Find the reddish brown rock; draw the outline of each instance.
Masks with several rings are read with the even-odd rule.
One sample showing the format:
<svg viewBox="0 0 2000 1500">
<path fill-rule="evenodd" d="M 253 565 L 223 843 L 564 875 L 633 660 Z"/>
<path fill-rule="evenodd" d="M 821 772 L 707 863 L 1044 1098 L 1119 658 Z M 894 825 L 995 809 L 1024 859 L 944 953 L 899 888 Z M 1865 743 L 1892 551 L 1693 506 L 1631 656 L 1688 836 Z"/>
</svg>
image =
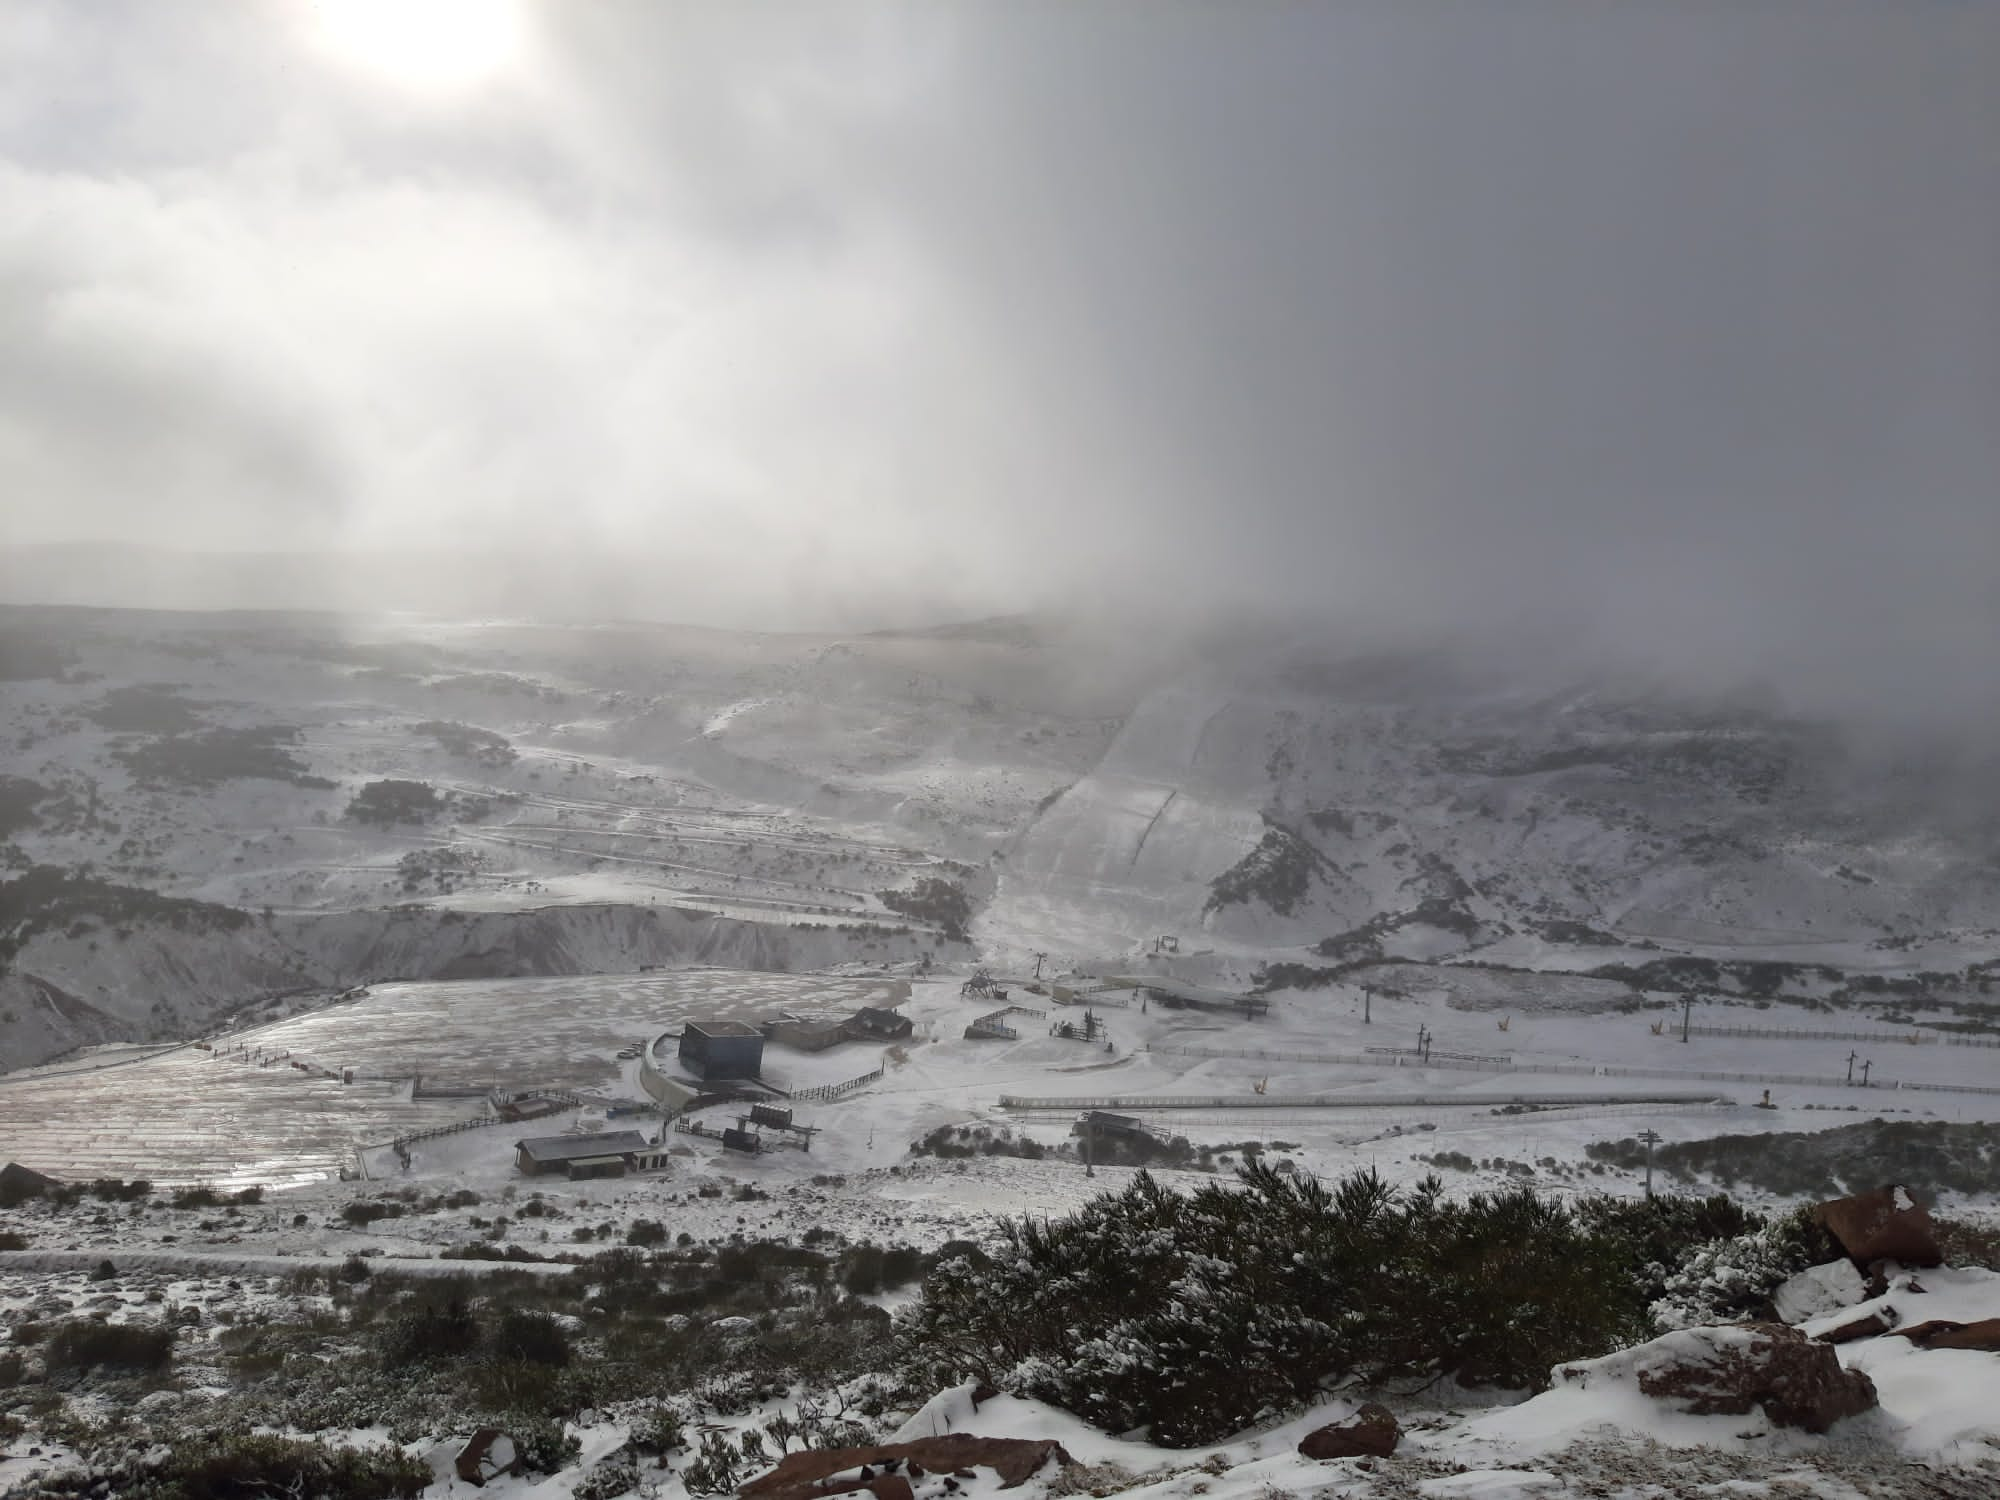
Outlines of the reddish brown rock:
<svg viewBox="0 0 2000 1500">
<path fill-rule="evenodd" d="M 1698 1415 L 1743 1415 L 1758 1409 L 1775 1425 L 1823 1433 L 1837 1421 L 1876 1406 L 1876 1389 L 1864 1373 L 1843 1369 L 1833 1348 L 1780 1323 L 1754 1323 L 1726 1327 L 1683 1330 L 1625 1352 L 1643 1394 L 1675 1403 L 1679 1410 Z M 1609 1365 L 1621 1356 L 1613 1356 L 1598 1365 Z"/>
<path fill-rule="evenodd" d="M 1878 1260 L 1893 1260 L 1905 1266 L 1935 1266 L 1943 1261 L 1928 1212 L 1906 1189 L 1891 1184 L 1870 1192 L 1821 1204 L 1815 1215 L 1853 1261 L 1863 1266 Z"/>
<path fill-rule="evenodd" d="M 1298 1453 L 1317 1460 L 1355 1457 L 1385 1457 L 1393 1453 L 1400 1439 L 1400 1426 L 1394 1415 L 1379 1403 L 1370 1402 L 1364 1404 L 1348 1417 L 1309 1432 L 1298 1444 Z"/>
<path fill-rule="evenodd" d="M 1892 1309 L 1885 1308 L 1867 1313 L 1819 1333 L 1815 1337 L 1819 1342 L 1836 1345 L 1879 1335 L 1890 1330 L 1895 1324 L 1896 1316 Z"/>
<path fill-rule="evenodd" d="M 1919 1346 L 1927 1346 L 1934 1339 L 1941 1335 L 1955 1332 L 1967 1326 L 1960 1322 L 1946 1319 L 1931 1319 L 1895 1330 L 1896 1336 L 1904 1338 Z"/>
<path fill-rule="evenodd" d="M 993 1439 L 964 1434 L 948 1434 L 909 1442 L 831 1450 L 809 1450 L 787 1455 L 773 1470 L 741 1486 L 737 1494 L 757 1500 L 805 1500 L 869 1489 L 881 1500 L 910 1500 L 911 1491 L 906 1479 L 892 1471 L 895 1465 L 912 1462 L 928 1472 L 959 1472 L 983 1467 L 996 1471 L 1004 1488 L 1017 1486 L 1039 1471 L 1052 1458 L 1065 1465 L 1073 1460 L 1054 1440 Z M 888 1465 L 890 1472 L 826 1483 L 832 1476 L 848 1474 L 865 1466 L 875 1470 Z"/>
<path fill-rule="evenodd" d="M 1929 1339 L 1924 1347 L 1931 1349 L 1955 1349 L 2000 1352 L 2000 1317 L 1976 1321 L 1941 1333 Z"/>
</svg>

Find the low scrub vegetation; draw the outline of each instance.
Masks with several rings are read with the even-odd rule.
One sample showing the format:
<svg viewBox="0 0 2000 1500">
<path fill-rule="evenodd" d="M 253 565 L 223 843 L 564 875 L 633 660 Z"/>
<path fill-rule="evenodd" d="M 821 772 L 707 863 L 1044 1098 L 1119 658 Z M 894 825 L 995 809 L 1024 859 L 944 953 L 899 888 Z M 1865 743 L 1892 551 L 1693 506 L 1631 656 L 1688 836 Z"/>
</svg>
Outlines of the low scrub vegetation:
<svg viewBox="0 0 2000 1500">
<path fill-rule="evenodd" d="M 1243 1169 L 1240 1184 L 1204 1186 L 1182 1197 L 1143 1174 L 1063 1221 L 1013 1221 L 990 1267 L 943 1259 L 903 1331 L 905 1359 L 941 1378 L 970 1371 L 1002 1387 L 1059 1404 L 1113 1432 L 1145 1427 L 1165 1446 L 1199 1446 L 1301 1406 L 1333 1386 L 1456 1379 L 1468 1384 L 1540 1389 L 1555 1363 L 1607 1353 L 1655 1330 L 1650 1307 L 1693 1247 L 1756 1223 L 1725 1200 L 1675 1200 L 1576 1207 L 1520 1189 L 1450 1201 L 1434 1179 L 1403 1196 L 1367 1172 L 1330 1185 L 1260 1164 Z"/>
<path fill-rule="evenodd" d="M 433 739 L 449 754 L 495 768 L 512 764 L 518 756 L 507 739 L 494 731 L 458 722 L 432 720 L 413 725 L 413 731 Z"/>
<path fill-rule="evenodd" d="M 1888 1121 L 1876 1119 L 1821 1131 L 1723 1135 L 1694 1141 L 1664 1143 L 1655 1149 L 1655 1168 L 1682 1182 L 1705 1178 L 1726 1187 L 1746 1187 L 1779 1196 L 1827 1199 L 1897 1182 L 1929 1197 L 1945 1192 L 1988 1193 L 2000 1178 L 2000 1124 L 1929 1121 Z M 1633 1171 L 1644 1166 L 1645 1146 L 1635 1139 L 1596 1142 L 1585 1149 L 1591 1160 Z"/>
<path fill-rule="evenodd" d="M 4 972 L 15 955 L 35 937 L 49 931 L 85 932 L 100 926 L 120 935 L 137 924 L 150 923 L 198 933 L 236 931 L 251 923 L 251 914 L 235 908 L 161 895 L 146 890 L 107 882 L 83 872 L 37 864 L 11 881 L 0 881 L 0 972 Z"/>
<path fill-rule="evenodd" d="M 386 779 L 367 783 L 351 801 L 345 815 L 351 821 L 380 826 L 408 823 L 425 823 L 442 811 L 446 804 L 436 789 L 427 783 L 403 779 Z"/>
<path fill-rule="evenodd" d="M 0 838 L 5 838 L 20 830 L 34 826 L 40 821 L 36 809 L 50 794 L 48 788 L 30 779 L 12 776 L 0 776 Z"/>
<path fill-rule="evenodd" d="M 66 643 L 52 634 L 45 634 L 30 628 L 10 627 L 0 630 L 0 681 L 22 681 L 62 679 L 73 664 L 73 656 Z"/>
<path fill-rule="evenodd" d="M 45 1347 L 45 1365 L 51 1373 L 94 1369 L 147 1374 L 165 1369 L 172 1361 L 175 1331 L 162 1325 L 130 1323 L 116 1324 L 70 1319 L 53 1327 Z"/>
<path fill-rule="evenodd" d="M 143 786 L 158 787 L 207 788 L 231 779 L 268 779 L 312 789 L 333 789 L 334 782 L 310 773 L 306 764 L 285 747 L 299 740 L 300 731 L 293 726 L 271 725 L 246 728 L 218 728 L 192 733 L 170 735 L 114 750 L 113 754 Z"/>
<path fill-rule="evenodd" d="M 160 684 L 138 684 L 113 687 L 100 699 L 82 710 L 84 715 L 103 728 L 122 733 L 177 734 L 203 727 L 202 705 L 182 697 L 174 686 Z"/>
<path fill-rule="evenodd" d="M 1325 857 L 1300 835 L 1266 817 L 1266 829 L 1258 846 L 1232 867 L 1214 879 L 1203 911 L 1210 912 L 1256 900 L 1279 915 L 1290 915 L 1309 892 L 1314 875 L 1331 867 Z"/>
<path fill-rule="evenodd" d="M 951 881 L 934 877 L 919 880 L 910 891 L 883 890 L 877 893 L 885 906 L 903 916 L 936 924 L 947 941 L 962 942 L 967 941 L 966 926 L 972 916 L 972 903 L 964 888 Z"/>
<path fill-rule="evenodd" d="M 363 1448 L 324 1444 L 267 1434 L 209 1432 L 190 1435 L 175 1444 L 146 1447 L 105 1445 L 93 1453 L 89 1465 L 37 1483 L 34 1494 L 54 1500 L 115 1495 L 124 1500 L 247 1500 L 251 1497 L 324 1497 L 328 1500 L 414 1500 L 434 1478 L 429 1464 L 386 1444 Z"/>
</svg>

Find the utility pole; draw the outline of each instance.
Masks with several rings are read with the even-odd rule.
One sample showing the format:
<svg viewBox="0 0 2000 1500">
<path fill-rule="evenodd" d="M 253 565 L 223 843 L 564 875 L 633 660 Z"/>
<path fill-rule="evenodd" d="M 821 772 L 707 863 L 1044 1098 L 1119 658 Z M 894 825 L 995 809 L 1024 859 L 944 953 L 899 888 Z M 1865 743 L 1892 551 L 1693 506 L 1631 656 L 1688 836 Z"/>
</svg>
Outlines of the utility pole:
<svg viewBox="0 0 2000 1500">
<path fill-rule="evenodd" d="M 1432 1035 L 1427 1025 L 1420 1025 L 1417 1050 L 1421 1060 L 1427 1062 L 1429 1054 Z"/>
<path fill-rule="evenodd" d="M 1862 1061 L 1861 1065 L 1862 1071 L 1862 1082 L 1861 1086 L 1865 1088 L 1869 1086 L 1869 1073 L 1872 1068 L 1872 1059 Z"/>
<path fill-rule="evenodd" d="M 1372 989 L 1363 985 L 1364 1005 L 1364 1024 L 1372 1024 Z"/>
<path fill-rule="evenodd" d="M 1086 1177 L 1094 1177 L 1092 1142 L 1094 1130 L 1094 1115 L 1087 1110 L 1083 1116 L 1083 1152 L 1086 1171 Z"/>
<path fill-rule="evenodd" d="M 1847 1069 L 1846 1082 L 1848 1086 L 1852 1086 L 1855 1065 L 1858 1059 L 1858 1052 L 1851 1049 L 1847 1062 Z"/>
<path fill-rule="evenodd" d="M 1653 1148 L 1662 1140 L 1657 1132 L 1649 1128 L 1637 1137 L 1646 1145 L 1645 1184 L 1645 1196 L 1650 1201 L 1653 1196 Z"/>
<path fill-rule="evenodd" d="M 1682 1043 L 1687 1044 L 1690 1038 L 1691 1010 L 1694 998 L 1691 992 L 1683 995 L 1683 1010 L 1684 1008 Z"/>
<path fill-rule="evenodd" d="M 1047 956 L 1046 952 L 1037 952 L 1035 956 L 1036 962 L 1034 977 L 1038 982 L 1041 976 L 1043 963 Z"/>
</svg>

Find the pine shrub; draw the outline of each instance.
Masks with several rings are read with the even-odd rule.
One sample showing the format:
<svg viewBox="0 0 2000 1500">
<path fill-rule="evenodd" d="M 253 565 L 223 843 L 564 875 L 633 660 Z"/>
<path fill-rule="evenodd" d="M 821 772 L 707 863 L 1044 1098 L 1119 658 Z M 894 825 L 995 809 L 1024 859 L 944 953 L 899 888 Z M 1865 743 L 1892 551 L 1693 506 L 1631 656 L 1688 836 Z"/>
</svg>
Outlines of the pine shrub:
<svg viewBox="0 0 2000 1500">
<path fill-rule="evenodd" d="M 964 1257 L 941 1257 L 902 1328 L 903 1359 L 941 1379 L 970 1375 L 1060 1405 L 1113 1432 L 1147 1428 L 1155 1442 L 1178 1448 L 1208 1443 L 1306 1404 L 1332 1385 L 1455 1378 L 1466 1383 L 1541 1389 L 1553 1365 L 1606 1353 L 1652 1332 L 1635 1270 L 1640 1258 L 1733 1218 L 1719 1206 L 1678 1207 L 1625 1219 L 1581 1212 L 1522 1187 L 1452 1201 L 1435 1177 L 1401 1195 L 1369 1171 L 1329 1184 L 1254 1163 L 1233 1184 L 1211 1183 L 1183 1196 L 1143 1174 L 1063 1220 L 1009 1222 L 989 1266 Z"/>
</svg>

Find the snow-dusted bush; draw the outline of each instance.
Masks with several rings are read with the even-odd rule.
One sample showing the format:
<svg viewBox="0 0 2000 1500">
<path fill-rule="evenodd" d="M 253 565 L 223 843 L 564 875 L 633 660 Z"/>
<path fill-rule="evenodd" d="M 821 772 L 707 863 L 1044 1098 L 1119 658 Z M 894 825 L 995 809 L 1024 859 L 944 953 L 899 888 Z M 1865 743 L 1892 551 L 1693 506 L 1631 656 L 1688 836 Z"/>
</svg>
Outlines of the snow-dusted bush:
<svg viewBox="0 0 2000 1500">
<path fill-rule="evenodd" d="M 141 1448 L 94 1452 L 84 1465 L 50 1474 L 19 1493 L 48 1498 L 115 1495 L 124 1500 L 211 1500 L 240 1496 L 309 1496 L 332 1500 L 414 1500 L 433 1478 L 429 1464 L 386 1445 L 368 1448 L 326 1445 L 265 1434 L 203 1433 Z"/>
<path fill-rule="evenodd" d="M 351 801 L 345 813 L 348 820 L 378 825 L 426 822 L 443 809 L 444 802 L 434 787 L 426 783 L 403 779 L 385 779 L 367 783 Z"/>
<path fill-rule="evenodd" d="M 490 1335 L 490 1352 L 495 1359 L 557 1367 L 565 1366 L 570 1362 L 571 1348 L 569 1337 L 559 1322 L 548 1314 L 535 1311 L 510 1309 L 502 1312 Z"/>
<path fill-rule="evenodd" d="M 582 1448 L 579 1439 L 565 1431 L 563 1424 L 552 1419 L 537 1417 L 517 1417 L 506 1423 L 509 1434 L 515 1441 L 518 1457 L 529 1472 L 554 1475 L 576 1461 Z"/>
<path fill-rule="evenodd" d="M 616 1453 L 608 1456 L 594 1465 L 571 1489 L 572 1500 L 612 1500 L 637 1490 L 640 1484 L 639 1470 L 629 1453 Z"/>
<path fill-rule="evenodd" d="M 972 1372 L 1000 1386 L 1051 1401 L 1116 1432 L 1145 1426 L 1162 1445 L 1188 1446 L 1215 1441 L 1260 1419 L 1299 1407 L 1333 1384 L 1442 1376 L 1513 1386 L 1541 1386 L 1553 1364 L 1606 1352 L 1647 1332 L 1620 1241 L 1584 1227 L 1565 1205 L 1519 1190 L 1451 1202 L 1434 1179 L 1402 1198 L 1372 1173 L 1353 1174 L 1334 1185 L 1258 1165 L 1245 1169 L 1238 1185 L 1214 1184 L 1180 1196 L 1140 1173 L 1123 1192 L 1099 1197 L 1066 1221 L 1010 1223 L 991 1266 L 980 1271 L 962 1257 L 941 1261 L 904 1326 L 904 1359 L 942 1379 Z"/>
<path fill-rule="evenodd" d="M 1665 1279 L 1661 1295 L 1649 1308 L 1654 1323 L 1668 1331 L 1766 1316 L 1774 1290 L 1794 1274 L 1835 1257 L 1839 1251 L 1807 1206 L 1749 1232 L 1697 1246 Z"/>
<path fill-rule="evenodd" d="M 114 1324 L 78 1319 L 58 1323 L 48 1340 L 45 1357 L 47 1367 L 51 1372 L 93 1369 L 128 1372 L 151 1372 L 164 1369 L 172 1360 L 175 1335 L 173 1329 L 157 1324 L 122 1323 Z"/>
</svg>

